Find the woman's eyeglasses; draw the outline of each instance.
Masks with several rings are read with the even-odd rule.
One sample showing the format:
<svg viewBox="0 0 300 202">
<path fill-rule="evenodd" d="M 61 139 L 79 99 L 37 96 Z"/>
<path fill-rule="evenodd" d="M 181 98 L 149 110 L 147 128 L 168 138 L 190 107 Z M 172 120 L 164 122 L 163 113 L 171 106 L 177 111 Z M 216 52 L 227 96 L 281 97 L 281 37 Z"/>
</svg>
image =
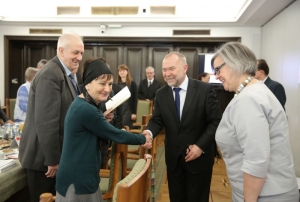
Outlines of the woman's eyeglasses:
<svg viewBox="0 0 300 202">
<path fill-rule="evenodd" d="M 215 68 L 214 69 L 215 73 L 213 74 L 218 75 L 220 74 L 220 70 L 226 63 L 225 62 L 219 66 Z"/>
</svg>

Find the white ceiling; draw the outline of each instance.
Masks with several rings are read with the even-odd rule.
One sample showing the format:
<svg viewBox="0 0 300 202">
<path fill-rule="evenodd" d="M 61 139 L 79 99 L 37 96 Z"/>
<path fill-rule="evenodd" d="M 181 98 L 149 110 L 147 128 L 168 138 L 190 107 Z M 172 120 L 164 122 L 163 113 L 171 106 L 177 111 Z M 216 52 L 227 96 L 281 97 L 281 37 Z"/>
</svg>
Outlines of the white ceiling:
<svg viewBox="0 0 300 202">
<path fill-rule="evenodd" d="M 57 0 L 48 1 L 20 0 L 9 0 L 1 3 L 0 12 L 0 25 L 15 24 L 24 25 L 63 25 L 67 23 L 68 25 L 87 26 L 103 24 L 110 25 L 133 26 L 180 26 L 193 27 L 227 26 L 260 27 L 266 23 L 288 6 L 296 0 L 204 0 L 152 0 L 145 1 L 141 0 L 132 0 L 128 2 L 123 0 L 107 2 L 101 2 L 101 5 L 97 4 L 92 0 L 85 0 L 84 5 L 78 0 L 73 0 L 68 2 L 68 0 L 61 1 Z M 106 16 L 93 16 L 90 14 L 84 14 L 84 11 L 90 11 L 92 6 L 139 6 L 139 13 L 134 16 L 127 15 L 117 16 L 108 15 Z M 141 12 L 142 8 L 148 8 L 153 5 L 158 6 L 176 6 L 176 15 L 151 15 Z M 57 6 L 71 6 L 80 6 L 80 15 L 71 15 L 57 16 Z"/>
</svg>

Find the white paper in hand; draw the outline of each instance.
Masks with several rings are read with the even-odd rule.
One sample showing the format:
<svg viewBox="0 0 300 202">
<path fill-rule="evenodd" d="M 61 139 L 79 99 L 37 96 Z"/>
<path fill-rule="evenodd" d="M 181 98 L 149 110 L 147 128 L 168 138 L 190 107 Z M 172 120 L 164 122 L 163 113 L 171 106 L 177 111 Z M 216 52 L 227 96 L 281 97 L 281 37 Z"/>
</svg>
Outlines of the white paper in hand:
<svg viewBox="0 0 300 202">
<path fill-rule="evenodd" d="M 126 86 L 114 96 L 108 101 L 105 103 L 107 111 L 108 110 L 110 110 L 110 109 L 114 110 L 116 108 L 128 99 L 130 98 L 131 94 L 127 86 Z"/>
</svg>

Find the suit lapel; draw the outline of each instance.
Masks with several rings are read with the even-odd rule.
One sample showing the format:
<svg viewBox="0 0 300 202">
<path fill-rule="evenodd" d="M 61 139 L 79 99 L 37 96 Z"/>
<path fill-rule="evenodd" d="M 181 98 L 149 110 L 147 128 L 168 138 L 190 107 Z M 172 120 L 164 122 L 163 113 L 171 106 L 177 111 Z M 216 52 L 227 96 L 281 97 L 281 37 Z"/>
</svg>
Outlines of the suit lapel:
<svg viewBox="0 0 300 202">
<path fill-rule="evenodd" d="M 59 66 L 63 73 L 65 78 L 65 82 L 66 81 L 70 91 L 71 91 L 72 97 L 74 100 L 76 96 L 76 94 L 72 84 L 71 83 L 71 82 L 64 69 L 60 61 L 57 56 L 56 56 L 54 60 L 55 63 Z"/>
<path fill-rule="evenodd" d="M 189 78 L 189 80 L 186 96 L 183 108 L 182 110 L 181 121 L 182 122 L 186 116 L 188 112 L 188 110 L 192 104 L 193 99 L 196 94 L 196 86 L 193 80 Z"/>
</svg>

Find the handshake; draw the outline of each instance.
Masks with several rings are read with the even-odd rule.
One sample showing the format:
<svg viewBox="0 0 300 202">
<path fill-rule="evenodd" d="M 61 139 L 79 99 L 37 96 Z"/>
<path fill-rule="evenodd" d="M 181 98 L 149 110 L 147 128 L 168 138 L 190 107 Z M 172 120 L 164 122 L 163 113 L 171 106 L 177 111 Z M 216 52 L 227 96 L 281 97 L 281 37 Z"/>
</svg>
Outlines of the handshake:
<svg viewBox="0 0 300 202">
<path fill-rule="evenodd" d="M 142 134 L 146 137 L 146 141 L 144 145 L 140 145 L 143 147 L 147 149 L 150 149 L 152 146 L 152 142 L 153 138 L 152 138 L 150 133 L 148 132 L 150 131 L 144 130 Z"/>
</svg>

